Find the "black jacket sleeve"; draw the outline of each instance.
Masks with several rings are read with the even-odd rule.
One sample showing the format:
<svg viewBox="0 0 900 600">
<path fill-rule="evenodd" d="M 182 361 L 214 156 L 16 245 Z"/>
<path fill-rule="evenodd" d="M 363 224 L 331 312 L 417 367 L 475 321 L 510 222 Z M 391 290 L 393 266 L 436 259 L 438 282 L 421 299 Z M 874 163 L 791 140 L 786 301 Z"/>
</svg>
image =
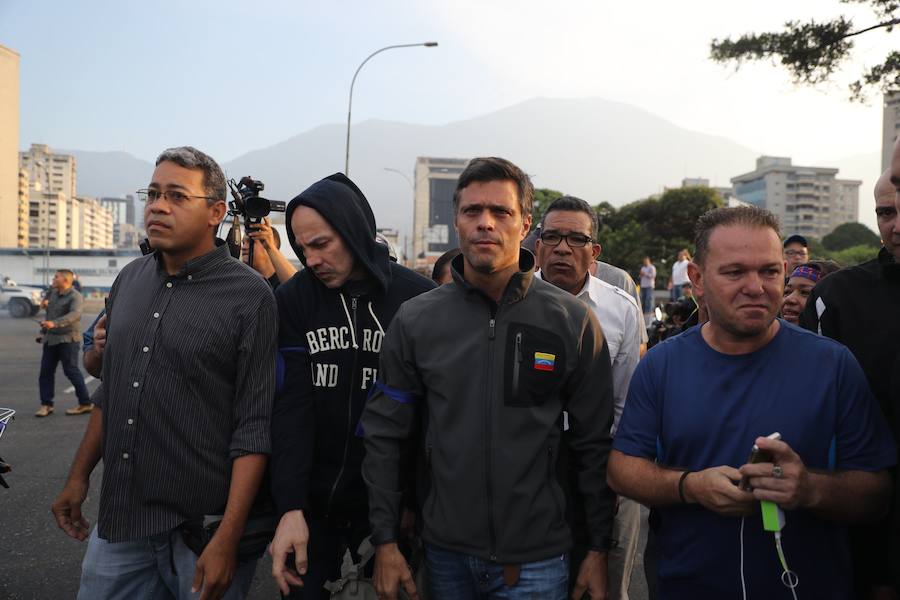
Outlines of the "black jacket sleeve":
<svg viewBox="0 0 900 600">
<path fill-rule="evenodd" d="M 271 424 L 272 443 L 271 466 L 272 493 L 279 515 L 292 510 L 307 510 L 309 505 L 309 481 L 315 440 L 314 415 L 314 397 L 307 343 L 305 337 L 300 305 L 290 293 L 295 286 L 280 286 L 276 294 L 279 316 L 279 337 L 276 373 L 276 391 Z"/>
<path fill-rule="evenodd" d="M 615 494 L 607 484 L 606 471 L 612 441 L 610 432 L 613 421 L 613 381 L 609 351 L 598 322 L 592 312 L 588 311 L 582 329 L 577 365 L 566 389 L 568 396 L 566 406 L 569 418 L 569 430 L 565 436 L 576 477 L 575 501 L 582 504 L 587 524 L 589 549 L 603 551 L 610 549 L 612 540 L 612 528 L 615 504 Z"/>
<path fill-rule="evenodd" d="M 424 401 L 423 386 L 413 358 L 413 343 L 404 330 L 402 306 L 388 329 L 380 354 L 378 380 L 362 416 L 362 425 L 364 433 L 365 457 L 363 463 L 363 477 L 368 487 L 370 524 L 372 529 L 372 542 L 377 545 L 398 540 L 403 494 L 409 482 L 405 481 L 403 465 L 408 463 L 413 446 L 409 441 L 415 437 L 419 418 L 420 403 Z"/>
</svg>

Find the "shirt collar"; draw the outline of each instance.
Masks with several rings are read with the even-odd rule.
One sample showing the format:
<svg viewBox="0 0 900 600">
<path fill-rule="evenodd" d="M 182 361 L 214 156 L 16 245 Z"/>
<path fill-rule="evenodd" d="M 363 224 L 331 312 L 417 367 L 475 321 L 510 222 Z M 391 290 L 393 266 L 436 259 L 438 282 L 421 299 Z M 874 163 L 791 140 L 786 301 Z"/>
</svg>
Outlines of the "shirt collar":
<svg viewBox="0 0 900 600">
<path fill-rule="evenodd" d="M 171 277 L 180 278 L 189 277 L 192 279 L 203 275 L 209 271 L 229 260 L 235 260 L 230 254 L 228 246 L 224 240 L 217 238 L 215 240 L 216 248 L 205 254 L 191 259 L 183 264 L 181 270 Z M 157 261 L 157 268 L 165 274 L 165 269 L 158 253 L 154 253 L 154 257 Z"/>
<path fill-rule="evenodd" d="M 576 297 L 587 302 L 597 305 L 599 300 L 596 297 L 596 289 L 593 283 L 596 278 L 587 273 L 584 284 L 579 292 L 575 294 Z M 543 280 L 542 273 L 541 271 L 536 271 L 535 276 Z"/>
</svg>

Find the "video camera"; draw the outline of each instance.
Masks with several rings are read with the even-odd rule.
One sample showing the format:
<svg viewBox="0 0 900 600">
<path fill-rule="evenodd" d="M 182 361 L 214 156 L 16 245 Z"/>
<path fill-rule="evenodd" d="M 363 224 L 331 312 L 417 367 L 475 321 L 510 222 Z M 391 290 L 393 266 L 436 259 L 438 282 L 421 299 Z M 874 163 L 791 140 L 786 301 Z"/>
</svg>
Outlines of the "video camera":
<svg viewBox="0 0 900 600">
<path fill-rule="evenodd" d="M 245 176 L 237 183 L 233 178 L 227 182 L 234 200 L 229 202 L 229 214 L 233 220 L 227 239 L 232 256 L 240 260 L 241 244 L 241 236 L 240 219 L 243 218 L 245 234 L 250 234 L 253 230 L 250 226 L 259 223 L 272 212 L 284 212 L 286 208 L 286 203 L 282 201 L 274 201 L 261 197 L 260 193 L 265 187 L 262 181 L 256 180 L 249 176 Z M 248 261 L 252 268 L 254 244 L 250 243 Z"/>
</svg>

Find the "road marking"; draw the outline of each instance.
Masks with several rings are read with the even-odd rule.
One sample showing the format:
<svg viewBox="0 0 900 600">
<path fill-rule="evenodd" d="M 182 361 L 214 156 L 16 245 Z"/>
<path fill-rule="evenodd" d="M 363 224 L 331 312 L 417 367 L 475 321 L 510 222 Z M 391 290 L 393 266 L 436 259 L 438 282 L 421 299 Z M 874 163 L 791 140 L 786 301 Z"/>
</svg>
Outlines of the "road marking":
<svg viewBox="0 0 900 600">
<path fill-rule="evenodd" d="M 64 393 L 67 394 L 74 392 L 75 389 L 74 386 L 70 386 L 64 390 Z M 84 379 L 85 384 L 89 383 L 95 380 L 95 377 L 94 377 L 90 375 Z"/>
</svg>

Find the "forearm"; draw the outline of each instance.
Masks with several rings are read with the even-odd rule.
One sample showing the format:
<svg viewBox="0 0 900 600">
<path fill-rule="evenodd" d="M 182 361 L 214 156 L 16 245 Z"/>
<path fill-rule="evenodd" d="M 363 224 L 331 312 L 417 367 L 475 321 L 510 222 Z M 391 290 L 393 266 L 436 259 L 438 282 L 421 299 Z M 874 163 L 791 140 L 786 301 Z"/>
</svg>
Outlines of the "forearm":
<svg viewBox="0 0 900 600">
<path fill-rule="evenodd" d="M 88 373 L 96 378 L 100 378 L 102 369 L 103 360 L 102 353 L 98 352 L 95 347 L 92 347 L 83 354 L 83 364 Z"/>
<path fill-rule="evenodd" d="M 222 521 L 215 536 L 220 538 L 236 546 L 243 533 L 247 518 L 261 483 L 268 459 L 268 455 L 260 454 L 249 454 L 233 459 L 231 481 L 226 507 Z"/>
<path fill-rule="evenodd" d="M 884 516 L 888 510 L 891 491 L 891 479 L 887 472 L 844 471 L 835 473 L 809 473 L 810 497 L 807 504 L 807 508 L 824 519 L 846 523 L 874 521 Z"/>
<path fill-rule="evenodd" d="M 73 460 L 67 480 L 85 482 L 89 480 L 90 475 L 102 456 L 103 427 L 101 407 L 96 407 L 91 413 L 87 428 Z"/>
<path fill-rule="evenodd" d="M 662 506 L 681 503 L 678 486 L 683 471 L 663 468 L 649 459 L 630 456 L 613 449 L 610 454 L 608 470 L 608 481 L 613 490 L 619 494 L 635 500 L 640 503 L 651 507 Z"/>
<path fill-rule="evenodd" d="M 270 260 L 275 269 L 275 273 L 280 283 L 285 283 L 297 273 L 297 269 L 288 260 L 278 249 L 275 249 L 269 253 Z"/>
<path fill-rule="evenodd" d="M 80 320 L 81 316 L 81 312 L 79 308 L 79 310 L 74 310 L 61 316 L 54 319 L 53 320 L 55 327 L 62 327 L 70 325 L 76 321 Z"/>
</svg>

